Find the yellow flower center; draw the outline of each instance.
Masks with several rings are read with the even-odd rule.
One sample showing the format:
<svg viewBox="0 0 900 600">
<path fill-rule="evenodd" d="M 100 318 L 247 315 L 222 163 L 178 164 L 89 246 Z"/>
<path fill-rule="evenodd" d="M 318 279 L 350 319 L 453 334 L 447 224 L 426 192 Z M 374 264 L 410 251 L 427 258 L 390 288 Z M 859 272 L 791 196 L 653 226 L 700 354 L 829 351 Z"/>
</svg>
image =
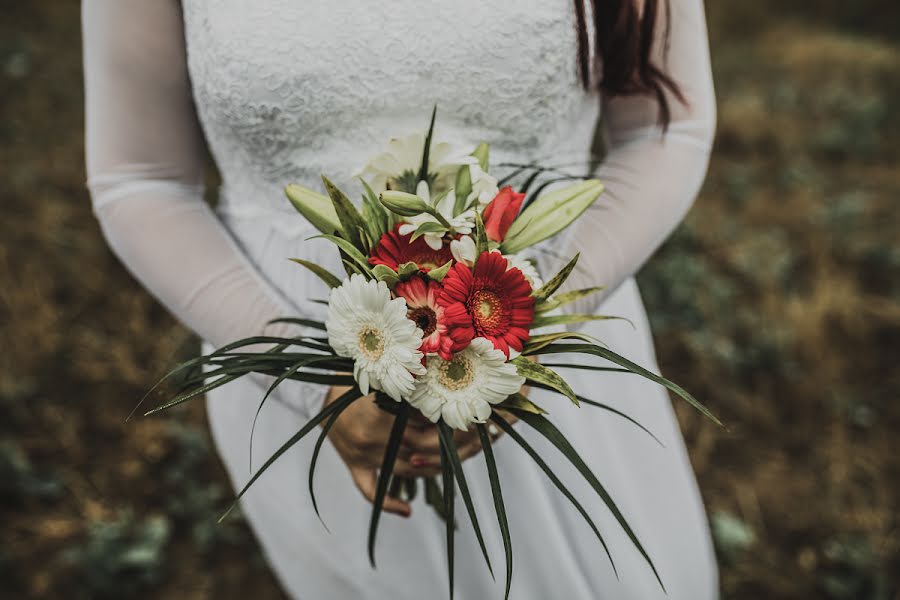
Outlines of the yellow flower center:
<svg viewBox="0 0 900 600">
<path fill-rule="evenodd" d="M 359 333 L 358 340 L 358 345 L 364 356 L 371 360 L 376 360 L 380 358 L 384 351 L 384 340 L 379 330 L 372 327 L 366 327 Z"/>
<path fill-rule="evenodd" d="M 441 364 L 438 381 L 446 388 L 453 391 L 457 391 L 466 388 L 473 382 L 475 373 L 472 363 L 468 358 L 458 353 L 451 361 L 445 361 Z"/>
<path fill-rule="evenodd" d="M 506 322 L 507 316 L 507 311 L 503 301 L 493 290 L 487 289 L 482 289 L 476 291 L 469 301 L 469 311 L 474 318 L 476 327 L 479 331 L 492 333 L 499 326 Z"/>
</svg>

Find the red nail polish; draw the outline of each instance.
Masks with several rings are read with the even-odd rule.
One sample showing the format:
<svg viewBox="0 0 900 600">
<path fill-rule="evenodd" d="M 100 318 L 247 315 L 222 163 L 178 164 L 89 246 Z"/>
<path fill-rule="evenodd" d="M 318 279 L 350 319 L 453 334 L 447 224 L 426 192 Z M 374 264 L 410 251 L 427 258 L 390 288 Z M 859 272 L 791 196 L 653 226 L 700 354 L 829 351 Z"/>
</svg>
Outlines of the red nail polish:
<svg viewBox="0 0 900 600">
<path fill-rule="evenodd" d="M 423 459 L 419 457 L 413 457 L 412 459 L 411 457 L 411 462 L 412 466 L 417 467 L 422 467 L 426 465 L 426 461 Z"/>
</svg>

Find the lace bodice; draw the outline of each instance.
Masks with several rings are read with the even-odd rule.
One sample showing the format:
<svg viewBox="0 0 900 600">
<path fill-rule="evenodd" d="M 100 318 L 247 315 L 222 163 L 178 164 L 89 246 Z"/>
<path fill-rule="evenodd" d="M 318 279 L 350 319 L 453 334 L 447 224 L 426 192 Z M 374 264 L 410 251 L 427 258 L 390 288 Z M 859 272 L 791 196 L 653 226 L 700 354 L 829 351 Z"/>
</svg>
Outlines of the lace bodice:
<svg viewBox="0 0 900 600">
<path fill-rule="evenodd" d="M 214 345 L 261 332 L 269 319 L 288 313 L 314 313 L 318 306 L 306 300 L 326 294 L 319 281 L 284 259 L 297 255 L 333 265 L 333 250 L 325 243 L 303 243 L 310 229 L 284 199 L 283 187 L 292 181 L 316 188 L 323 172 L 357 198 L 354 176 L 369 156 L 380 151 L 389 137 L 424 129 L 433 104 L 439 107 L 437 138 L 470 145 L 486 140 L 492 146 L 492 162 L 533 160 L 585 165 L 601 105 L 606 115 L 610 151 L 597 174 L 608 186 L 599 204 L 553 244 L 553 256 L 583 255 L 572 286 L 606 285 L 612 289 L 632 274 L 677 224 L 696 194 L 705 170 L 714 122 L 714 104 L 701 0 L 672 0 L 672 24 L 668 58 L 658 41 L 655 60 L 681 85 L 687 104 L 672 99 L 673 119 L 667 134 L 662 137 L 653 100 L 644 97 L 606 98 L 583 91 L 577 78 L 575 18 L 572 0 L 432 1 L 396 0 L 368 3 L 343 0 L 324 2 L 217 0 L 84 0 L 84 25 L 88 171 L 95 209 L 110 244 L 136 276 L 183 321 Z M 222 203 L 215 214 L 202 202 L 203 135 L 223 175 Z M 595 310 L 600 297 L 575 309 Z"/>
<path fill-rule="evenodd" d="M 187 0 L 184 5 L 188 58 L 194 94 L 205 131 L 230 193 L 228 208 L 290 210 L 280 193 L 262 195 L 250 193 L 296 181 L 317 187 L 322 172 L 343 186 L 354 187 L 353 174 L 389 137 L 425 128 L 433 104 L 439 106 L 438 136 L 462 143 L 490 142 L 496 157 L 522 159 L 584 151 L 599 107 L 598 97 L 583 94 L 576 79 L 574 18 L 571 0 L 496 2 L 474 0 L 426 5 L 410 0 L 362 4 L 349 0 L 313 4 L 282 0 L 253 4 L 229 0 L 213 2 Z"/>
</svg>

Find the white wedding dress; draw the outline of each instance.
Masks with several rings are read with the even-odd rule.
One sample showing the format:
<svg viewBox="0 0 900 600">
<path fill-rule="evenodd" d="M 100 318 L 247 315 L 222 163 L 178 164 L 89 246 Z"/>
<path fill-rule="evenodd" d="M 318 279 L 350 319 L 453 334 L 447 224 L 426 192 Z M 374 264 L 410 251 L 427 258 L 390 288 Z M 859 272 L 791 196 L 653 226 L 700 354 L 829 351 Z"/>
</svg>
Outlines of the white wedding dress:
<svg viewBox="0 0 900 600">
<path fill-rule="evenodd" d="M 298 0 L 85 0 L 83 12 L 87 114 L 87 162 L 96 213 L 112 248 L 140 281 L 210 347 L 262 332 L 289 333 L 288 327 L 266 327 L 267 320 L 287 314 L 321 318 L 325 286 L 287 257 L 301 256 L 340 271 L 333 248 L 323 240 L 304 241 L 316 233 L 287 203 L 282 188 L 293 181 L 318 189 L 323 172 L 355 198 L 360 188 L 352 175 L 393 136 L 424 129 L 433 105 L 438 105 L 437 138 L 466 144 L 491 143 L 491 162 L 585 163 L 602 104 L 610 150 L 597 175 L 608 184 L 603 198 L 573 228 L 543 247 L 538 260 L 546 277 L 578 250 L 582 260 L 571 287 L 605 284 L 609 292 L 574 308 L 627 317 L 635 327 L 623 321 L 598 322 L 582 328 L 639 363 L 656 369 L 649 326 L 632 275 L 685 215 L 705 175 L 715 115 L 702 0 L 672 0 L 669 59 L 656 58 L 681 87 L 688 105 L 673 102 L 673 120 L 663 137 L 653 101 L 642 97 L 603 99 L 582 89 L 576 75 L 575 15 L 572 0 L 458 0 L 451 2 L 411 0 L 302 2 Z M 577 392 L 620 408 L 653 431 L 665 447 L 619 417 L 536 390 L 531 392 L 603 481 L 652 557 L 669 592 L 664 596 L 647 565 L 596 495 L 549 445 L 521 427 L 592 514 L 606 538 L 618 568 L 617 580 L 600 544 L 578 514 L 510 438 L 503 436 L 495 445 L 514 546 L 513 599 L 638 599 L 705 600 L 717 597 L 717 574 L 703 507 L 669 399 L 662 389 L 632 375 L 564 370 Z M 369 567 L 365 545 L 370 510 L 332 446 L 325 444 L 317 470 L 317 494 L 328 532 L 313 513 L 306 485 L 313 435 L 284 456 L 247 494 L 242 506 L 270 564 L 290 596 L 301 600 L 342 599 L 416 600 L 446 595 L 447 573 L 443 524 L 418 497 L 410 520 L 384 514 L 378 538 L 376 570 Z M 482 456 L 464 463 L 498 578 L 489 577 L 464 511 L 460 511 L 456 558 L 456 599 L 502 598 L 504 562 Z M 252 472 L 248 459 L 250 426 L 263 390 L 248 378 L 209 393 L 208 414 L 215 441 L 235 486 L 243 486 Z M 254 469 L 320 408 L 325 389 L 292 381 L 263 410 L 254 439 Z M 204 136 L 222 174 L 221 201 L 215 212 L 203 202 Z"/>
</svg>

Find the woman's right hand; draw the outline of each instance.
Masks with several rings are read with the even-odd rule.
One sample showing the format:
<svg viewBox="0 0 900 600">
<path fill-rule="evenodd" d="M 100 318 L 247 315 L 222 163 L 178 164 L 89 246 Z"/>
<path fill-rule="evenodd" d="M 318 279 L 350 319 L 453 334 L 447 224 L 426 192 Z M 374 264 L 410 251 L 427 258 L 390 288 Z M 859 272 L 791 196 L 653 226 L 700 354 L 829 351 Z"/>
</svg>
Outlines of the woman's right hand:
<svg viewBox="0 0 900 600">
<path fill-rule="evenodd" d="M 355 401 L 342 412 L 329 431 L 329 437 L 336 450 L 349 469 L 354 482 L 366 499 L 374 501 L 378 474 L 394 420 L 394 416 L 378 407 L 374 401 L 374 396 L 370 395 Z M 436 427 L 415 410 L 408 422 L 394 468 L 395 475 L 411 478 L 440 476 L 440 443 Z M 477 431 L 474 427 L 467 431 L 454 431 L 454 437 L 460 458 L 464 460 L 477 454 L 482 449 Z M 387 495 L 382 506 L 385 511 L 407 517 L 412 513 L 409 503 Z M 351 388 L 341 386 L 332 386 L 324 404 L 330 404 Z"/>
</svg>

